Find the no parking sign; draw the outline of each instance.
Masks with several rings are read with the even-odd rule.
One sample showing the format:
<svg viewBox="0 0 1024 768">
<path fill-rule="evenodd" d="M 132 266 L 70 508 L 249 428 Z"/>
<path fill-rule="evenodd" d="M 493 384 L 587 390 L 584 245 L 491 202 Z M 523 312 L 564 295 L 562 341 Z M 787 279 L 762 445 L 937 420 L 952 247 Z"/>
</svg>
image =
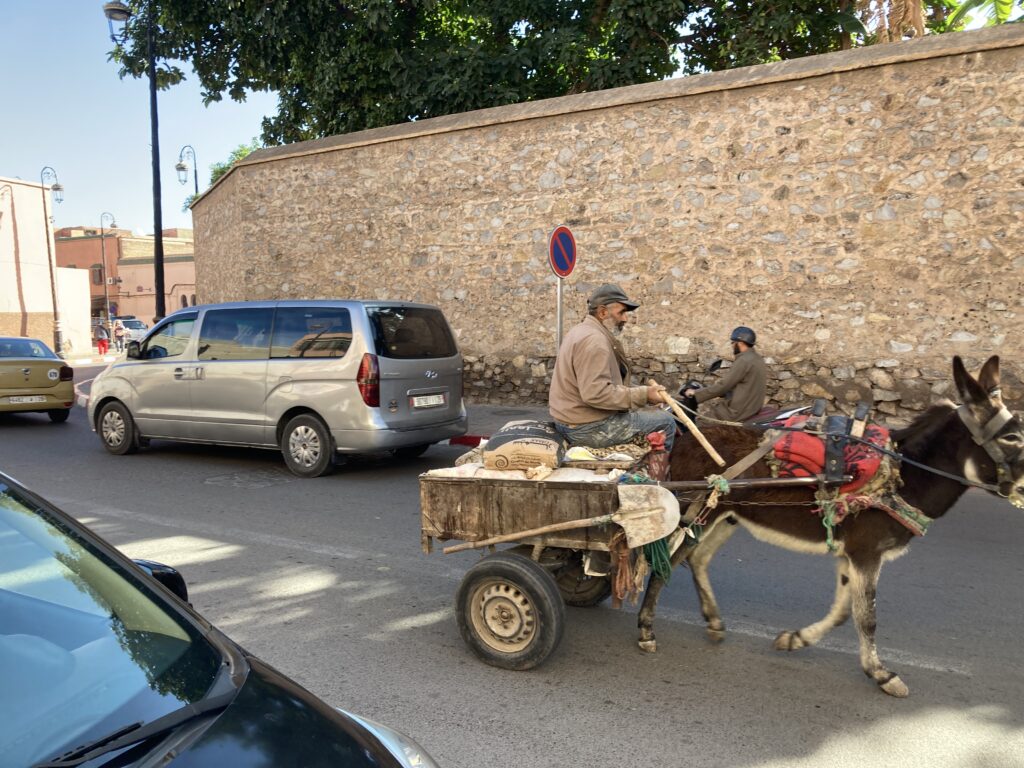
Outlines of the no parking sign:
<svg viewBox="0 0 1024 768">
<path fill-rule="evenodd" d="M 562 336 L 562 296 L 563 280 L 571 274 L 576 264 L 577 254 L 575 238 L 569 228 L 565 226 L 559 226 L 554 229 L 549 239 L 549 265 L 558 279 L 556 305 L 556 353 L 561 344 Z"/>
<path fill-rule="evenodd" d="M 574 269 L 576 262 L 576 246 L 575 239 L 568 227 L 559 225 L 553 232 L 549 240 L 549 263 L 555 275 L 561 279 L 568 277 Z"/>
</svg>

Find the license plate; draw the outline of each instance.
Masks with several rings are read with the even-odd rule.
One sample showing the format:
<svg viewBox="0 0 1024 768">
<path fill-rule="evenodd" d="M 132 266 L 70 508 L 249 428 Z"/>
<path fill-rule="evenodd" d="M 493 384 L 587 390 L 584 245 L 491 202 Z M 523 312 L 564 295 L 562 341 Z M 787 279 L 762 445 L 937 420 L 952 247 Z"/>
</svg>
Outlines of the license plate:
<svg viewBox="0 0 1024 768">
<path fill-rule="evenodd" d="M 43 396 L 11 396 L 8 401 L 12 404 L 44 403 L 47 399 Z"/>
<path fill-rule="evenodd" d="M 441 394 L 414 396 L 412 399 L 412 406 L 415 408 L 426 408 L 442 406 L 445 404 L 445 394 Z"/>
</svg>

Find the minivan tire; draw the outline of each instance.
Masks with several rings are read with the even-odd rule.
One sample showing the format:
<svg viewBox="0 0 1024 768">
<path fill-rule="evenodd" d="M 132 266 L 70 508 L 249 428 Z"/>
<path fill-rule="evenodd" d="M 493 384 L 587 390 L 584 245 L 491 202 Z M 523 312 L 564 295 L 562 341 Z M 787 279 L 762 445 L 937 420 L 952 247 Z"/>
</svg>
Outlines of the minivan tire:
<svg viewBox="0 0 1024 768">
<path fill-rule="evenodd" d="M 62 423 L 67 421 L 71 412 L 71 408 L 66 409 L 53 409 L 46 411 L 52 423 Z"/>
<path fill-rule="evenodd" d="M 123 404 L 117 401 L 110 401 L 102 407 L 96 420 L 96 428 L 105 448 L 111 453 L 117 455 L 124 455 L 136 453 L 139 448 L 140 441 L 138 431 L 133 419 L 128 410 Z"/>
<path fill-rule="evenodd" d="M 331 473 L 335 467 L 334 447 L 330 432 L 321 419 L 311 414 L 301 414 L 289 420 L 282 433 L 280 447 L 286 465 L 291 472 L 299 477 L 310 478 L 319 477 Z"/>
</svg>

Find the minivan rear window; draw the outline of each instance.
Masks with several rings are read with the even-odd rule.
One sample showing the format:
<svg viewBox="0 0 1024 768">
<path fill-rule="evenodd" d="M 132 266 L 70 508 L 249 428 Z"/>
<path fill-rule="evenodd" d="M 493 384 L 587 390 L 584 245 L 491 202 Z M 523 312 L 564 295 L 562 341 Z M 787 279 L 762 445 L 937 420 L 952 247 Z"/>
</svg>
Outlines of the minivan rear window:
<svg viewBox="0 0 1024 768">
<path fill-rule="evenodd" d="M 348 309 L 331 307 L 279 307 L 275 315 L 271 347 L 271 358 L 343 358 L 351 345 L 352 337 L 351 318 Z"/>
<path fill-rule="evenodd" d="M 436 309 L 417 307 L 367 307 L 373 333 L 377 354 L 384 357 L 400 359 L 423 358 L 443 358 L 457 355 L 457 346 L 441 311 Z"/>
</svg>

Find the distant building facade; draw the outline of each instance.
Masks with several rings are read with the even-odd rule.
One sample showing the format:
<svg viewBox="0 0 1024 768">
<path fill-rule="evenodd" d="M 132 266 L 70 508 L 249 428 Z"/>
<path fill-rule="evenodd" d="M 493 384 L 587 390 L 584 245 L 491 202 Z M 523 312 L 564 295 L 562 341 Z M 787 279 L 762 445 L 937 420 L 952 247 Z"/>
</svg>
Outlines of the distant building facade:
<svg viewBox="0 0 1024 768">
<path fill-rule="evenodd" d="M 105 303 L 109 305 L 109 316 L 133 315 L 151 324 L 155 315 L 155 275 L 153 265 L 154 238 L 150 236 L 136 236 L 127 230 L 78 226 L 59 229 L 56 233 L 57 263 L 62 266 L 88 270 L 91 314 L 95 320 L 106 321 L 108 313 L 104 308 Z M 187 229 L 168 229 L 163 231 L 165 306 L 167 311 L 195 304 L 196 292 L 192 231 Z"/>
</svg>

